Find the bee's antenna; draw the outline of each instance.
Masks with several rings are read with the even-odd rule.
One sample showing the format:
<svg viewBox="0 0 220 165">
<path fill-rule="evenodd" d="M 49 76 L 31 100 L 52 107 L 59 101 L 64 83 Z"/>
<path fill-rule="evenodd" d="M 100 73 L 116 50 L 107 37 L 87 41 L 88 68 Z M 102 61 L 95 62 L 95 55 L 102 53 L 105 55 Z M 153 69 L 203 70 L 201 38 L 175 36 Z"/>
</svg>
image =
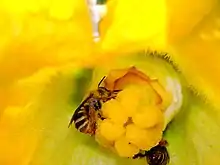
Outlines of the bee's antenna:
<svg viewBox="0 0 220 165">
<path fill-rule="evenodd" d="M 103 82 L 106 77 L 105 75 L 101 80 L 98 85 L 99 88 L 102 82 Z"/>
</svg>

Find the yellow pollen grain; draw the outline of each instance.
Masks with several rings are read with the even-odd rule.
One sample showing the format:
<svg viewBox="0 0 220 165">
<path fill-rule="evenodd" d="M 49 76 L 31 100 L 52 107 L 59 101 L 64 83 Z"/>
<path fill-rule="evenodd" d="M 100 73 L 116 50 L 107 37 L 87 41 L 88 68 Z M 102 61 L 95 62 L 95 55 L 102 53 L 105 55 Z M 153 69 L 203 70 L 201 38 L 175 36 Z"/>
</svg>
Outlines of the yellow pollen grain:
<svg viewBox="0 0 220 165">
<path fill-rule="evenodd" d="M 121 104 L 123 107 L 123 111 L 128 115 L 126 116 L 130 117 L 134 114 L 136 113 L 138 105 L 140 101 L 142 94 L 141 90 L 140 85 L 132 85 L 128 86 L 122 91 L 118 94 L 117 99 Z"/>
<path fill-rule="evenodd" d="M 161 140 L 163 135 L 162 128 L 163 128 L 162 125 L 157 125 L 159 126 L 154 127 L 156 128 L 146 129 L 148 137 L 148 142 L 149 148 L 151 148 L 157 145 Z"/>
<path fill-rule="evenodd" d="M 104 137 L 106 140 L 110 141 L 114 141 L 121 137 L 125 132 L 125 127 L 124 129 L 123 125 L 119 125 L 112 122 L 108 119 L 105 119 L 102 123 L 101 121 L 100 128 L 100 135 Z"/>
<path fill-rule="evenodd" d="M 123 112 L 123 108 L 119 102 L 115 100 L 111 100 L 107 102 L 103 105 L 102 109 L 103 115 L 103 116 L 110 119 L 115 123 L 120 124 L 122 125 L 126 123 L 128 119 L 128 116 Z"/>
<path fill-rule="evenodd" d="M 109 141 L 101 135 L 100 131 L 100 127 L 99 126 L 100 122 L 98 122 L 98 129 L 96 131 L 95 135 L 95 139 L 98 143 L 104 147 L 109 149 L 113 148 L 114 141 Z"/>
<path fill-rule="evenodd" d="M 139 148 L 139 149 L 144 150 L 148 150 L 155 145 L 155 140 L 159 139 L 161 138 L 156 136 L 158 136 L 158 134 L 151 134 L 150 139 L 148 135 L 149 134 L 147 130 L 143 129 L 142 129 L 138 127 L 134 124 L 131 124 L 126 127 L 126 135 L 125 135 L 127 140 Z M 155 135 L 155 137 L 153 136 Z"/>
<path fill-rule="evenodd" d="M 120 139 L 116 141 L 114 146 L 116 150 L 119 155 L 119 156 L 124 157 L 132 157 L 139 152 L 139 149 L 134 145 L 130 143 L 129 142 L 125 137 L 124 137 L 120 138 Z"/>
<path fill-rule="evenodd" d="M 161 111 L 158 107 L 154 106 L 151 106 L 147 107 L 143 107 L 141 111 L 135 114 L 132 118 L 133 121 L 135 125 L 136 125 L 141 128 L 148 128 L 153 127 L 159 123 L 161 123 L 162 122 L 164 117 L 163 116 L 162 112 Z"/>
</svg>

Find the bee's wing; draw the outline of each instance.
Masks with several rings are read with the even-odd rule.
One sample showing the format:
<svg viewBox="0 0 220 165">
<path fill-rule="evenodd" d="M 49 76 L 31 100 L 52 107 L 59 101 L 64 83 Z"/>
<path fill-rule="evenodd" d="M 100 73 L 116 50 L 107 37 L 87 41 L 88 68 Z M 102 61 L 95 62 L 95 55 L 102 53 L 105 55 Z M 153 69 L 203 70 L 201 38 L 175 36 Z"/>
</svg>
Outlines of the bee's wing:
<svg viewBox="0 0 220 165">
<path fill-rule="evenodd" d="M 75 112 L 77 112 L 83 105 L 84 107 L 84 105 L 91 97 L 91 95 L 90 95 L 84 100 L 83 101 L 74 112 L 70 121 L 68 127 L 69 128 L 72 123 L 73 123 L 74 119 L 76 113 Z"/>
</svg>

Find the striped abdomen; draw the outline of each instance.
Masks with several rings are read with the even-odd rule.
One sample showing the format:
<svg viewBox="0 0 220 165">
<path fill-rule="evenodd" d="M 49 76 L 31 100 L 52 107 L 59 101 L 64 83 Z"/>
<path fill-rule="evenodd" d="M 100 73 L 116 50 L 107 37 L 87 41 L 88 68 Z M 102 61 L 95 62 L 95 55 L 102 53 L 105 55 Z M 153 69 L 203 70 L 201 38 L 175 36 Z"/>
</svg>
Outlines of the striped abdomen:
<svg viewBox="0 0 220 165">
<path fill-rule="evenodd" d="M 158 145 L 154 147 L 145 153 L 147 154 L 146 155 L 147 161 L 149 165 L 167 165 L 169 162 L 170 158 L 167 150 L 165 146 L 162 146 Z"/>
<path fill-rule="evenodd" d="M 95 132 L 96 127 L 95 122 L 96 124 L 95 119 L 95 113 L 93 109 L 92 109 L 88 106 L 83 106 L 81 107 L 75 111 L 73 118 L 75 126 L 76 129 L 81 132 L 87 134 L 93 135 Z"/>
</svg>

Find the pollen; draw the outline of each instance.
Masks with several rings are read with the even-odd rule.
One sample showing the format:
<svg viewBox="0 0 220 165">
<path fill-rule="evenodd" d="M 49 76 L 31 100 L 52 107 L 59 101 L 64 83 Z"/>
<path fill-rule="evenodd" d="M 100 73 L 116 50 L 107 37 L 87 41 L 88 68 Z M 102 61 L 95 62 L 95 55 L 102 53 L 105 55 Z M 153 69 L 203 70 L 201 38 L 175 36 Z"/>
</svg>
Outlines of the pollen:
<svg viewBox="0 0 220 165">
<path fill-rule="evenodd" d="M 150 98 L 150 96 L 155 96 L 158 94 L 153 94 L 154 90 L 150 89 L 150 85 L 139 85 L 128 85 L 124 90 L 120 92 L 116 98 L 109 101 L 103 104 L 102 111 L 103 116 L 107 118 L 99 123 L 98 128 L 100 135 L 99 139 L 103 139 L 98 141 L 102 146 L 106 146 L 112 149 L 119 155 L 123 157 L 133 157 L 137 153 L 142 150 L 148 150 L 157 145 L 162 138 L 163 127 L 164 121 L 164 116 L 162 111 L 158 105 L 157 107 L 156 101 L 157 97 L 154 97 L 154 99 Z"/>
<path fill-rule="evenodd" d="M 158 135 L 153 133 L 155 132 L 153 132 L 143 129 L 140 128 L 134 124 L 131 124 L 126 127 L 126 139 L 131 143 L 138 147 L 139 149 L 144 150 L 148 150 L 154 146 L 155 146 L 157 142 L 156 141 L 161 138 L 156 136 Z"/>
<path fill-rule="evenodd" d="M 164 118 L 162 113 L 160 109 L 158 107 L 154 106 L 150 106 L 148 107 L 144 107 L 139 111 L 141 112 L 136 113 L 132 118 L 132 119 L 135 125 L 136 124 L 138 127 L 143 128 L 148 128 L 156 126 L 158 123 L 162 122 Z"/>
<path fill-rule="evenodd" d="M 101 123 L 100 128 L 100 135 L 104 137 L 106 140 L 110 141 L 114 141 L 121 137 L 125 132 L 125 127 L 124 129 L 123 125 L 116 124 L 111 121 L 112 120 L 106 119 Z"/>
<path fill-rule="evenodd" d="M 117 99 L 121 104 L 123 107 L 124 108 L 120 110 L 122 111 L 129 117 L 130 117 L 136 113 L 137 107 L 140 101 L 141 95 L 142 95 L 141 90 L 141 88 L 135 85 L 131 85 L 129 86 L 124 90 L 118 94 Z"/>
<path fill-rule="evenodd" d="M 128 117 L 122 110 L 123 108 L 120 103 L 116 100 L 111 100 L 109 101 L 103 105 L 102 112 L 103 112 L 103 116 L 107 118 L 111 119 L 112 122 L 123 125 L 124 124 L 127 122 Z"/>
<path fill-rule="evenodd" d="M 132 72 L 132 75 L 126 74 L 127 76 L 118 77 L 123 73 L 118 74 L 114 73 L 117 77 L 117 81 L 110 81 L 110 77 L 108 80 L 108 85 L 112 87 L 118 89 L 123 89 L 117 94 L 116 98 L 106 102 L 103 105 L 101 111 L 105 119 L 98 124 L 99 139 L 103 139 L 98 141 L 99 144 L 108 148 L 112 150 L 120 156 L 123 157 L 132 157 L 141 151 L 146 150 L 146 151 L 157 145 L 161 140 L 163 135 L 164 123 L 164 112 L 162 104 L 164 97 L 166 97 L 166 91 L 162 88 L 156 84 L 152 85 L 149 79 L 144 79 L 139 77 Z M 116 84 L 110 84 L 114 82 Z"/>
<path fill-rule="evenodd" d="M 114 146 L 119 156 L 124 157 L 130 157 L 138 153 L 139 151 L 138 147 L 132 144 L 124 137 L 120 138 L 120 139 L 116 141 Z"/>
</svg>

